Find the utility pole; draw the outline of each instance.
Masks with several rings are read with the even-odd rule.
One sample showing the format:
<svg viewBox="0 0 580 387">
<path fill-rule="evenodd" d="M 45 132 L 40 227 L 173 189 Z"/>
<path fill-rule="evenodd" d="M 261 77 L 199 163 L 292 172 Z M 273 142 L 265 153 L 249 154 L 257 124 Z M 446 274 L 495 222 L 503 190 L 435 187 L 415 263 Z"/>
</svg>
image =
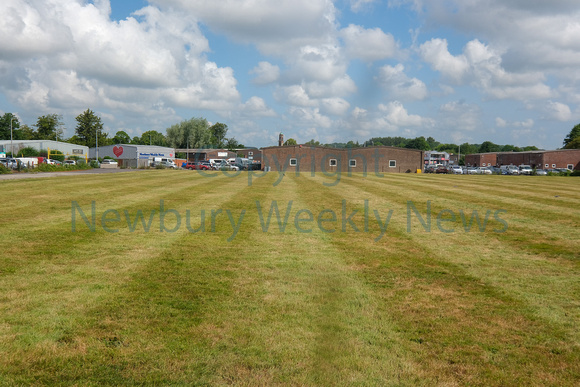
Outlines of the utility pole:
<svg viewBox="0 0 580 387">
<path fill-rule="evenodd" d="M 13 149 L 13 124 L 14 116 L 13 118 L 11 114 L 10 128 L 11 138 L 11 157 L 14 158 Z"/>
<path fill-rule="evenodd" d="M 95 134 L 96 142 L 96 156 L 95 158 L 98 163 L 98 129 L 96 129 L 96 136 Z"/>
</svg>

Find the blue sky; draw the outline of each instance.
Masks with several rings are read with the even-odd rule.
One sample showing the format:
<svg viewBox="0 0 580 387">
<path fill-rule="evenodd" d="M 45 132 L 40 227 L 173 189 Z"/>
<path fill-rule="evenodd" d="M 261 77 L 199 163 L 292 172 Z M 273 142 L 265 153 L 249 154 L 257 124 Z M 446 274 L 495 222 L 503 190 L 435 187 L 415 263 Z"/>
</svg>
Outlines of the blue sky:
<svg viewBox="0 0 580 387">
<path fill-rule="evenodd" d="M 65 136 L 74 135 L 75 117 L 88 108 L 99 114 L 111 136 L 121 129 L 134 136 L 151 129 L 165 133 L 167 127 L 190 117 L 206 117 L 211 123 L 222 122 L 229 126 L 228 135 L 251 147 L 275 145 L 279 131 L 303 143 L 313 138 L 324 143 L 368 140 L 372 137 L 395 136 L 431 136 L 442 142 L 480 143 L 487 140 L 500 144 L 533 145 L 546 149 L 559 148 L 568 131 L 580 121 L 580 9 L 576 0 L 533 2 L 521 0 L 241 0 L 111 0 L 5 0 L 0 7 L 0 113 L 15 112 L 24 124 L 33 125 L 39 115 L 61 113 L 66 125 Z"/>
</svg>

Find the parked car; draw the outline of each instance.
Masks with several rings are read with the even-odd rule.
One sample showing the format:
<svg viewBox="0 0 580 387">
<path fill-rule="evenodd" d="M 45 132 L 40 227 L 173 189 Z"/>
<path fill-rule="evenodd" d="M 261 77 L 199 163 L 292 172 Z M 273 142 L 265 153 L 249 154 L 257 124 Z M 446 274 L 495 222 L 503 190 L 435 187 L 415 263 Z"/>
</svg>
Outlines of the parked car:
<svg viewBox="0 0 580 387">
<path fill-rule="evenodd" d="M 503 165 L 499 167 L 502 172 L 502 174 L 513 175 L 519 175 L 519 169 L 517 166 L 513 165 Z"/>
<path fill-rule="evenodd" d="M 209 163 L 197 162 L 188 162 L 185 168 L 191 170 L 212 170 L 211 165 L 207 164 Z"/>
<path fill-rule="evenodd" d="M 155 167 L 160 166 L 166 168 L 172 169 L 176 169 L 177 167 L 177 166 L 174 162 L 170 161 L 161 161 L 156 163 L 155 162 Z"/>
<path fill-rule="evenodd" d="M 477 174 L 477 169 L 473 167 L 468 167 L 466 171 L 466 174 Z"/>
<path fill-rule="evenodd" d="M 235 165 L 233 165 L 229 163 L 224 160 L 223 162 L 214 164 L 214 169 L 219 170 L 231 170 L 238 171 L 239 169 L 239 167 Z"/>
<path fill-rule="evenodd" d="M 537 169 L 536 171 L 536 175 L 538 175 L 543 176 L 548 174 L 549 173 L 545 170 L 541 169 Z"/>
<path fill-rule="evenodd" d="M 117 166 L 118 164 L 118 162 L 116 160 L 112 159 L 103 159 L 103 161 L 99 164 L 104 165 L 112 165 Z"/>
<path fill-rule="evenodd" d="M 52 159 L 48 159 L 48 158 L 44 160 L 44 163 L 52 165 L 62 165 L 62 162 L 58 160 Z"/>
<path fill-rule="evenodd" d="M 449 168 L 449 173 L 456 174 L 463 174 L 463 169 L 459 166 L 453 166 Z"/>
<path fill-rule="evenodd" d="M 446 174 L 448 173 L 448 169 L 446 167 L 442 166 L 441 166 L 439 167 L 435 170 L 436 175 L 437 174 Z"/>
<path fill-rule="evenodd" d="M 0 160 L 2 160 L 4 165 L 8 168 L 15 169 L 18 167 L 18 160 L 14 158 L 4 158 Z"/>
<path fill-rule="evenodd" d="M 479 167 L 477 168 L 476 169 L 476 174 L 492 174 L 492 172 L 489 168 L 485 167 Z"/>
<path fill-rule="evenodd" d="M 64 165 L 76 165 L 76 161 L 74 160 L 65 160 L 64 163 Z"/>
<path fill-rule="evenodd" d="M 525 175 L 532 175 L 533 173 L 533 169 L 528 165 L 520 165 L 519 168 L 519 173 Z"/>
</svg>

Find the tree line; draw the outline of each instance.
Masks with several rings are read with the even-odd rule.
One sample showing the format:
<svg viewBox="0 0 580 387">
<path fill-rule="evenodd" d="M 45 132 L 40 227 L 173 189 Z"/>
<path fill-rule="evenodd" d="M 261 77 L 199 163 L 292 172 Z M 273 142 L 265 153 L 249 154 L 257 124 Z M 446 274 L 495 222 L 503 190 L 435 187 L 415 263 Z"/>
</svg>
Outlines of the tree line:
<svg viewBox="0 0 580 387">
<path fill-rule="evenodd" d="M 71 138 L 63 138 L 64 126 L 62 115 L 56 114 L 49 114 L 38 117 L 37 122 L 31 126 L 21 123 L 17 116 L 11 113 L 6 113 L 0 117 L 0 140 L 11 140 L 11 132 L 13 140 L 50 140 L 61 141 L 90 147 L 120 144 L 147 145 L 168 146 L 174 148 L 225 148 L 232 150 L 245 147 L 233 137 L 227 137 L 228 126 L 223 123 L 209 124 L 205 118 L 193 118 L 185 120 L 166 129 L 166 134 L 153 130 L 147 131 L 140 135 L 132 137 L 124 131 L 118 131 L 110 138 L 108 133 L 104 132 L 101 118 L 91 110 L 88 109 L 75 118 L 76 122 L 75 133 Z"/>
<path fill-rule="evenodd" d="M 62 141 L 90 147 L 120 144 L 149 145 L 167 146 L 180 149 L 190 148 L 222 148 L 233 150 L 245 147 L 233 137 L 227 137 L 228 125 L 219 122 L 210 126 L 206 118 L 192 118 L 173 125 L 166 129 L 166 134 L 154 130 L 146 131 L 140 136 L 131 137 L 124 131 L 117 131 L 113 137 L 109 137 L 108 133 L 104 132 L 102 120 L 92 110 L 88 109 L 76 117 L 75 134 L 69 138 L 63 138 L 64 126 L 62 116 L 58 114 L 49 114 L 38 117 L 37 122 L 31 126 L 21 123 L 17 116 L 11 113 L 6 113 L 0 117 L 0 140 L 9 140 L 12 134 L 14 140 L 34 140 L 41 139 Z M 535 146 L 518 147 L 513 145 L 501 145 L 488 141 L 478 144 L 465 143 L 461 144 L 441 143 L 430 137 L 421 136 L 412 139 L 403 137 L 374 137 L 361 144 L 356 142 L 322 144 L 314 139 L 308 141 L 305 145 L 340 148 L 383 145 L 414 149 L 466 154 L 494 152 L 518 152 L 538 150 Z M 570 131 L 563 142 L 564 149 L 580 149 L 580 123 Z M 283 145 L 297 145 L 296 140 L 289 138 Z"/>
</svg>

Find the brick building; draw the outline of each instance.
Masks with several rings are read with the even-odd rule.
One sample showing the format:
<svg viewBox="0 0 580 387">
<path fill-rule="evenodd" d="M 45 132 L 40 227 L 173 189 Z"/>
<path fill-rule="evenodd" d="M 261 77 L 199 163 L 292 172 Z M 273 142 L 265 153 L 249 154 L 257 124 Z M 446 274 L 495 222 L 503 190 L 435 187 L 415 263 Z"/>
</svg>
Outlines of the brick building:
<svg viewBox="0 0 580 387">
<path fill-rule="evenodd" d="M 501 152 L 474 154 L 466 155 L 465 163 L 469 166 L 476 166 L 529 165 L 533 168 L 543 169 L 560 168 L 564 168 L 580 170 L 580 149 L 563 149 L 559 150 L 536 151 L 520 152 Z"/>
<path fill-rule="evenodd" d="M 409 172 L 414 173 L 418 170 L 422 170 L 424 161 L 424 152 L 420 150 L 383 146 L 378 146 L 359 148 L 332 148 L 302 145 L 293 146 L 278 146 L 262 148 L 262 169 L 269 168 L 274 171 L 326 172 L 331 173 L 352 172 L 379 173 L 402 173 Z"/>
<path fill-rule="evenodd" d="M 237 156 L 236 152 L 230 151 L 226 149 L 176 149 L 176 153 L 184 153 L 189 161 L 203 161 L 213 159 L 223 159 L 234 158 Z"/>
<path fill-rule="evenodd" d="M 498 153 L 494 152 L 494 153 L 469 154 L 465 156 L 465 165 L 471 167 L 496 166 L 498 163 Z"/>
<path fill-rule="evenodd" d="M 255 163 L 261 163 L 262 161 L 262 152 L 260 149 L 254 148 L 243 148 L 241 149 L 236 149 L 237 154 L 242 156 L 241 157 L 247 158 L 251 160 Z"/>
</svg>

